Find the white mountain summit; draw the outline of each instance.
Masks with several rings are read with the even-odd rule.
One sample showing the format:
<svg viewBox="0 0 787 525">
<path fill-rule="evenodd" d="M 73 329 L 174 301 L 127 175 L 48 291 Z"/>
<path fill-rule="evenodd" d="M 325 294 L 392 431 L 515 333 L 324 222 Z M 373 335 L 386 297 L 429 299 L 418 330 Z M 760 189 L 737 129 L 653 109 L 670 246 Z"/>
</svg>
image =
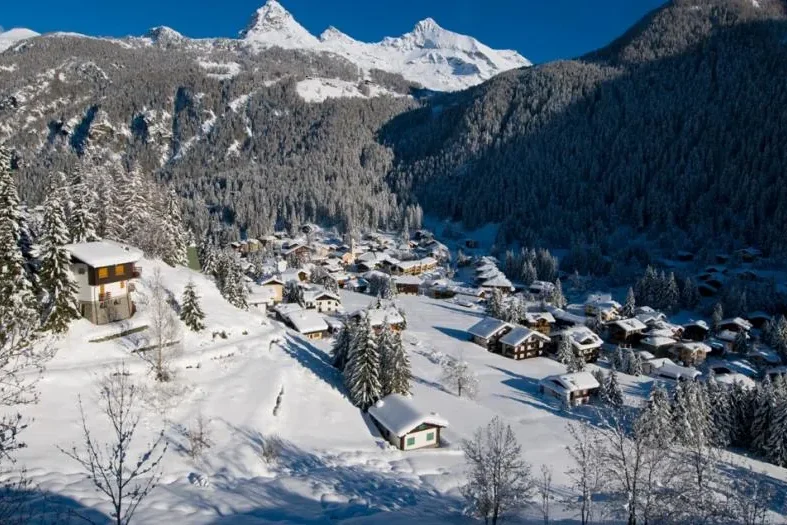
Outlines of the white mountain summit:
<svg viewBox="0 0 787 525">
<path fill-rule="evenodd" d="M 418 22 L 412 31 L 396 38 L 388 37 L 377 43 L 367 43 L 356 40 L 333 27 L 329 27 L 318 39 L 301 26 L 277 0 L 269 0 L 264 6 L 257 10 L 250 23 L 240 36 L 249 45 L 258 49 L 276 47 L 334 53 L 347 59 L 366 70 L 377 69 L 400 74 L 407 79 L 420 84 L 429 89 L 444 91 L 454 91 L 478 84 L 495 75 L 507 70 L 532 65 L 529 61 L 513 50 L 495 50 L 483 44 L 474 38 L 449 31 L 441 27 L 431 18 Z"/>
</svg>

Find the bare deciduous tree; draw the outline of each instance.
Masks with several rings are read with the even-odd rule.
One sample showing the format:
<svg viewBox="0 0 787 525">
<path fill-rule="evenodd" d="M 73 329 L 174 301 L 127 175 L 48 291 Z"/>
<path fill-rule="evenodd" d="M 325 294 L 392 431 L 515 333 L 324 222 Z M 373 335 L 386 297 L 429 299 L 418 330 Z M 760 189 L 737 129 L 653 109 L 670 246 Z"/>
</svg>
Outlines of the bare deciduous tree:
<svg viewBox="0 0 787 525">
<path fill-rule="evenodd" d="M 164 285 L 160 270 L 156 267 L 150 285 L 150 292 L 148 308 L 150 319 L 149 329 L 153 343 L 153 347 L 142 353 L 143 358 L 149 362 L 158 381 L 170 381 L 172 374 L 169 366 L 169 362 L 174 352 L 172 347 L 177 343 L 180 333 L 180 322 L 173 309 L 171 299 Z"/>
<path fill-rule="evenodd" d="M 194 459 L 200 457 L 205 450 L 211 446 L 210 435 L 208 427 L 208 421 L 206 421 L 202 414 L 199 414 L 194 422 L 187 432 L 188 443 L 189 445 L 188 454 Z"/>
<path fill-rule="evenodd" d="M 552 468 L 542 463 L 540 470 L 540 476 L 536 482 L 536 487 L 538 495 L 538 506 L 544 521 L 544 525 L 549 525 L 550 521 L 551 507 L 552 500 L 554 499 L 552 481 L 553 473 Z"/>
<path fill-rule="evenodd" d="M 442 372 L 441 383 L 448 389 L 456 392 L 459 397 L 463 397 L 474 398 L 478 392 L 478 379 L 466 361 L 461 358 L 457 359 L 448 357 L 442 363 Z"/>
<path fill-rule="evenodd" d="M 728 500 L 730 516 L 734 522 L 743 525 L 768 525 L 771 521 L 769 514 L 769 510 L 775 502 L 776 492 L 773 487 L 763 481 L 763 475 L 750 470 L 745 474 L 736 476 L 730 487 L 732 489 Z"/>
<path fill-rule="evenodd" d="M 103 413 L 109 421 L 112 429 L 108 441 L 102 442 L 96 439 L 90 430 L 81 399 L 79 405 L 84 442 L 80 450 L 75 444 L 68 450 L 60 448 L 63 453 L 80 464 L 97 490 L 109 499 L 113 509 L 111 515 L 117 525 L 129 525 L 139 505 L 158 484 L 161 478 L 160 464 L 168 448 L 161 431 L 154 442 L 147 446 L 133 461 L 129 456 L 140 418 L 136 408 L 141 392 L 139 387 L 134 384 L 125 366 L 120 366 L 100 383 L 100 402 Z"/>
<path fill-rule="evenodd" d="M 593 521 L 594 515 L 594 496 L 602 491 L 603 486 L 602 467 L 600 459 L 601 445 L 595 432 L 586 422 L 579 425 L 570 424 L 566 427 L 574 443 L 565 448 L 575 464 L 566 471 L 572 492 L 564 501 L 565 508 L 578 510 L 581 525 L 587 525 Z"/>
<path fill-rule="evenodd" d="M 518 443 L 510 426 L 503 423 L 500 418 L 496 417 L 484 428 L 478 429 L 471 440 L 463 440 L 462 447 L 470 466 L 469 483 L 462 488 L 462 492 L 468 503 L 472 513 L 484 519 L 487 524 L 496 525 L 502 516 L 530 504 L 534 487 L 530 465 L 521 458 L 521 447 Z"/>
</svg>

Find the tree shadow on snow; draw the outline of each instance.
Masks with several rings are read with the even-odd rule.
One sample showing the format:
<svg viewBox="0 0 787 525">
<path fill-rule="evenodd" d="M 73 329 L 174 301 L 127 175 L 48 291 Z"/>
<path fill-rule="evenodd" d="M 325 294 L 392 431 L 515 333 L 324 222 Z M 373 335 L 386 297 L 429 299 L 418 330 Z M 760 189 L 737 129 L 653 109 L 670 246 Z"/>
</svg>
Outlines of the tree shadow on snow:
<svg viewBox="0 0 787 525">
<path fill-rule="evenodd" d="M 278 344 L 283 351 L 302 365 L 313 372 L 315 376 L 332 388 L 344 394 L 345 392 L 342 376 L 340 371 L 333 367 L 329 360 L 329 356 L 323 351 L 304 341 L 293 337 L 288 334 L 285 338 L 284 344 Z"/>
<path fill-rule="evenodd" d="M 470 337 L 467 331 L 451 328 L 439 326 L 433 326 L 434 329 L 450 337 L 461 341 L 468 342 L 470 341 Z"/>
<path fill-rule="evenodd" d="M 459 517 L 461 502 L 455 498 L 441 493 L 422 483 L 417 476 L 393 472 L 384 461 L 381 470 L 379 461 L 345 464 L 340 457 L 324 454 L 318 455 L 303 450 L 289 442 L 281 441 L 274 467 L 278 476 L 272 479 L 263 478 L 235 479 L 213 483 L 214 489 L 225 490 L 252 502 L 259 501 L 260 507 L 229 514 L 225 512 L 212 523 L 219 524 L 251 523 L 273 521 L 300 524 L 362 518 L 364 523 L 378 513 L 392 513 L 379 516 L 379 523 L 400 523 L 422 516 Z M 265 438 L 254 429 L 237 429 L 241 434 L 249 438 L 252 447 L 261 447 Z M 397 520 L 390 521 L 391 516 L 398 516 Z"/>
<path fill-rule="evenodd" d="M 99 511 L 85 506 L 72 498 L 51 492 L 41 491 L 31 488 L 20 489 L 4 488 L 0 490 L 0 522 L 6 524 L 51 523 L 67 524 L 90 523 L 97 525 L 111 524 L 113 521 L 110 517 Z"/>
</svg>

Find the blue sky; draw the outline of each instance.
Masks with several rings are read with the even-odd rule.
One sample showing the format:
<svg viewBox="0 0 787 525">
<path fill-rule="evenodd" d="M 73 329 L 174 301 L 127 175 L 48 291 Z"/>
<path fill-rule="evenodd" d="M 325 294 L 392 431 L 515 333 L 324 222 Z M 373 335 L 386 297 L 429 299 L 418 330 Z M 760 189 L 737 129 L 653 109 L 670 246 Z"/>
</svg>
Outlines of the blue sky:
<svg viewBox="0 0 787 525">
<path fill-rule="evenodd" d="M 317 35 L 331 24 L 359 40 L 376 41 L 385 36 L 396 36 L 409 31 L 418 20 L 431 16 L 444 28 L 474 36 L 491 47 L 514 49 L 535 62 L 575 57 L 604 45 L 619 35 L 646 13 L 662 4 L 665 0 L 366 0 L 280 0 L 301 24 Z M 107 36 L 141 35 L 152 26 L 167 25 L 190 37 L 234 36 L 244 27 L 254 10 L 263 4 L 265 0 L 69 0 L 1 1 L 0 24 L 3 28 L 26 27 L 41 32 L 60 30 Z"/>
</svg>

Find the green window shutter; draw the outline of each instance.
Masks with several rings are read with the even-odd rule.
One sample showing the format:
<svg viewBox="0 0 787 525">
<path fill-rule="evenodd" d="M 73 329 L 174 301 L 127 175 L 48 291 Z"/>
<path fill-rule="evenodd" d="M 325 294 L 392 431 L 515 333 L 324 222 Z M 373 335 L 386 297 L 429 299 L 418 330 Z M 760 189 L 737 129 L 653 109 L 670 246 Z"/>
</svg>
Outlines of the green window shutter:
<svg viewBox="0 0 787 525">
<path fill-rule="evenodd" d="M 434 432 L 431 432 L 426 435 L 426 440 L 429 441 L 433 441 L 434 439 Z"/>
<path fill-rule="evenodd" d="M 406 446 L 413 446 L 415 443 L 415 438 L 413 437 L 409 437 L 406 441 Z"/>
</svg>

